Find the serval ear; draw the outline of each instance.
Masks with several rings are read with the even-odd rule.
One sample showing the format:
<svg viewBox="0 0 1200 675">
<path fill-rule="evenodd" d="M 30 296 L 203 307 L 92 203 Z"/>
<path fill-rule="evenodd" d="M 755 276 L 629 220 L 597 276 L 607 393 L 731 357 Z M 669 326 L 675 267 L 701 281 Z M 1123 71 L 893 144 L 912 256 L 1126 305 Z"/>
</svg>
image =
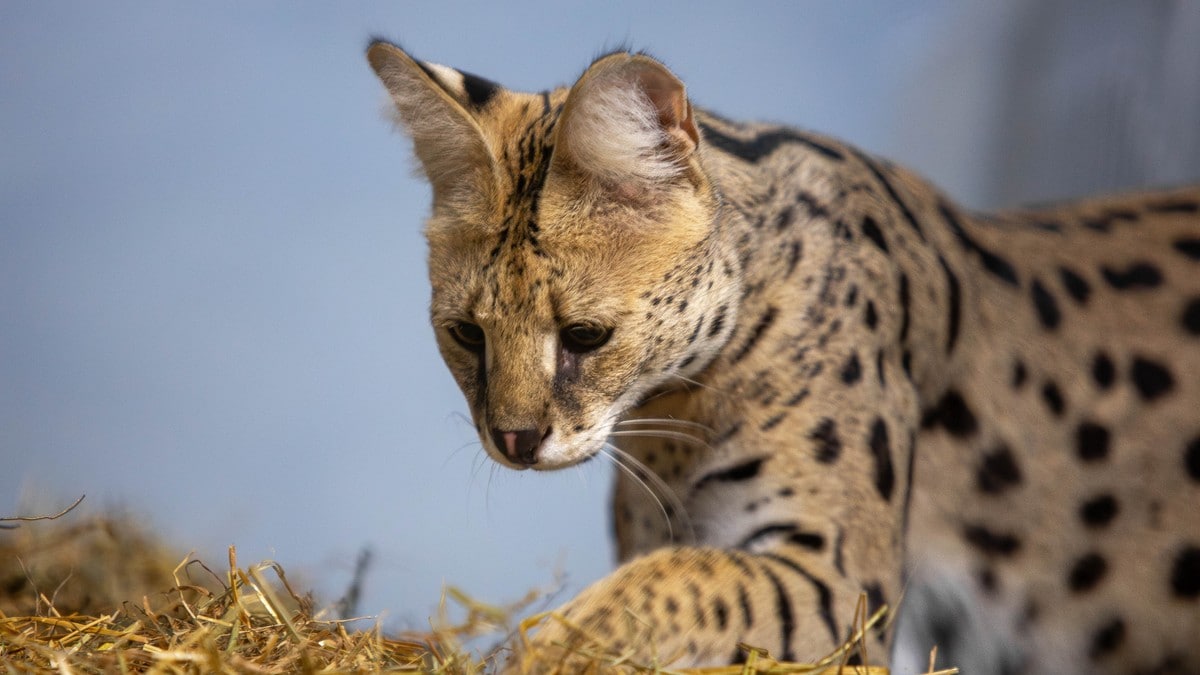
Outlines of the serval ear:
<svg viewBox="0 0 1200 675">
<path fill-rule="evenodd" d="M 555 143 L 555 162 L 570 162 L 573 168 L 591 173 L 607 183 L 627 183 L 632 179 L 654 182 L 672 179 L 685 169 L 699 142 L 699 136 L 683 83 L 661 63 L 645 55 L 620 52 L 600 58 L 590 66 L 570 90 L 558 127 Z"/>
<path fill-rule="evenodd" d="M 368 47 L 367 56 L 370 64 L 387 89 L 395 107 L 396 119 L 412 138 L 416 155 L 433 188 L 435 203 L 453 195 L 457 189 L 480 185 L 463 179 L 474 177 L 486 185 L 495 175 L 495 161 L 484 133 L 474 113 L 486 107 L 500 90 L 499 86 L 487 80 L 441 65 L 417 61 L 395 45 L 377 39 Z"/>
</svg>

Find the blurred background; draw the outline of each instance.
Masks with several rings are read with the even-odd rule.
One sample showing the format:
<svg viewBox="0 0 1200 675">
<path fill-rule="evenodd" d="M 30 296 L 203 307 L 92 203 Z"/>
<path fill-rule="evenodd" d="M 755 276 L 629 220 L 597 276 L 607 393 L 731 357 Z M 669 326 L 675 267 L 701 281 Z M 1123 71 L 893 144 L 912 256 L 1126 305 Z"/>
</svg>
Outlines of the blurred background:
<svg viewBox="0 0 1200 675">
<path fill-rule="evenodd" d="M 492 602 L 514 599 L 564 572 L 570 593 L 612 568 L 606 513 L 610 469 L 597 462 L 555 475 L 510 472 L 491 465 L 476 442 L 462 399 L 438 356 L 426 320 L 428 294 L 421 227 L 430 193 L 413 175 L 410 147 L 382 116 L 386 96 L 362 57 L 370 35 L 388 36 L 422 58 L 456 66 L 527 91 L 570 82 L 599 52 L 620 44 L 647 49 L 680 74 L 695 102 L 733 118 L 773 119 L 836 135 L 925 173 L 968 206 L 983 208 L 1051 200 L 1120 188 L 1188 182 L 1200 178 L 1200 3 L 1182 1 L 962 0 L 729 3 L 612 1 L 595 5 L 562 0 L 550 3 L 0 2 L 0 515 L 57 510 L 85 492 L 91 508 L 126 507 L 180 548 L 220 566 L 231 543 L 243 563 L 275 558 L 332 601 L 343 591 L 364 545 L 376 553 L 359 612 L 384 615 L 385 625 L 423 627 L 445 581 Z"/>
</svg>

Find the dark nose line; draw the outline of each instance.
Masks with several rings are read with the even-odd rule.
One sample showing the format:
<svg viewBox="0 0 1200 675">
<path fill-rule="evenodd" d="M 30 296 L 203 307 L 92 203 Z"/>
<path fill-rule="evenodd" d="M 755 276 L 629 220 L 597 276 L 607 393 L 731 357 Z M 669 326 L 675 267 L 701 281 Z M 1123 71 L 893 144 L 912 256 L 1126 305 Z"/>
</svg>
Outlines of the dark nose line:
<svg viewBox="0 0 1200 675">
<path fill-rule="evenodd" d="M 538 429 L 532 428 L 516 430 L 503 430 L 493 427 L 490 431 L 493 440 L 497 448 L 506 458 L 515 463 L 527 466 L 531 466 L 537 463 L 537 453 L 544 438 L 549 435 L 549 428 L 544 432 Z"/>
</svg>

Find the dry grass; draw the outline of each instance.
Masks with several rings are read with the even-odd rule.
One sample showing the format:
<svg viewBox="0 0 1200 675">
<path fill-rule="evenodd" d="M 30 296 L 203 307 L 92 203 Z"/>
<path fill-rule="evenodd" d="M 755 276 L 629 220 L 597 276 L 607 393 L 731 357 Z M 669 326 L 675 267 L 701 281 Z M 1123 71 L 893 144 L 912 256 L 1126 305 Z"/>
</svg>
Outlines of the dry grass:
<svg viewBox="0 0 1200 675">
<path fill-rule="evenodd" d="M 470 674 L 492 672 L 510 661 L 527 672 L 553 672 L 562 650 L 544 654 L 529 642 L 529 632 L 543 621 L 566 621 L 551 611 L 514 623 L 538 596 L 535 592 L 513 606 L 497 607 L 481 603 L 450 587 L 443 592 L 443 608 L 427 632 L 386 636 L 377 623 L 367 630 L 348 627 L 363 622 L 321 617 L 310 597 L 296 593 L 279 564 L 268 562 L 242 567 L 231 547 L 227 568 L 219 574 L 190 556 L 180 558 L 129 518 L 106 516 L 72 517 L 57 522 L 4 525 L 0 535 L 0 672 L 15 673 L 413 673 Z M 748 661 L 740 667 L 677 670 L 633 661 L 627 655 L 607 652 L 596 641 L 574 650 L 588 659 L 590 672 L 722 674 L 779 673 L 887 673 L 886 669 L 843 666 L 849 655 L 865 648 L 860 636 L 884 618 L 882 611 L 868 618 L 860 602 L 859 633 L 827 658 L 813 665 L 776 662 L 765 652 L 747 647 Z M 481 656 L 465 646 L 482 635 L 520 648 L 515 658 L 507 646 Z M 455 604 L 466 619 L 449 622 L 447 604 Z"/>
</svg>

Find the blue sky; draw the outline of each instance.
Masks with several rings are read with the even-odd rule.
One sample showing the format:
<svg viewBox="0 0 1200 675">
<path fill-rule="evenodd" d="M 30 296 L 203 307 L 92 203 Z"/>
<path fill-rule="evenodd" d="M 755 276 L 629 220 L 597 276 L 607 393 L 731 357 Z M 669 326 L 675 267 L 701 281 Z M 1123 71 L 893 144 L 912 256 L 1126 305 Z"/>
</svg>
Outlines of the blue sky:
<svg viewBox="0 0 1200 675">
<path fill-rule="evenodd" d="M 1070 177 L 1043 156 L 1006 153 L 1016 127 L 1036 142 L 1041 117 L 1014 115 L 1003 93 L 1020 88 L 1031 111 L 1056 99 L 1055 78 L 1083 87 L 1089 79 L 1055 75 L 1074 52 L 1024 50 L 1026 61 L 1013 61 L 1011 37 L 1038 15 L 1037 2 L 857 2 L 645 3 L 31 3 L 0 3 L 0 508 L 0 514 L 19 510 L 22 493 L 47 509 L 87 492 L 89 505 L 129 507 L 180 548 L 219 563 L 226 545 L 236 544 L 242 561 L 274 558 L 332 598 L 343 589 L 360 546 L 377 552 L 362 609 L 421 627 L 445 580 L 492 601 L 516 598 L 565 569 L 572 589 L 604 573 L 612 564 L 605 515 L 610 471 L 596 463 L 555 475 L 515 474 L 490 465 L 474 438 L 464 403 L 436 352 L 426 321 L 428 290 L 420 228 L 430 194 L 413 173 L 408 144 L 381 115 L 386 98 L 361 54 L 372 34 L 395 39 L 420 57 L 456 66 L 531 91 L 570 81 L 601 50 L 620 44 L 647 49 L 677 70 L 695 101 L 729 116 L 775 119 L 837 135 L 921 169 L 970 205 L 1068 195 L 1084 187 L 1196 178 L 1195 132 L 1177 134 L 1152 164 L 1165 174 L 1097 172 L 1063 181 L 1013 182 L 1031 166 Z M 1169 29 L 1109 19 L 1129 43 L 1135 77 L 1143 58 L 1140 39 Z M 1200 104 L 1194 83 L 1177 92 L 1178 132 Z M 1040 54 L 1048 60 L 1034 91 L 1020 78 Z M 1104 140 L 1077 130 L 1083 148 L 1101 146 Z M 1088 42 L 1064 27 L 1063 45 Z M 1051 12 L 1050 22 L 1077 24 L 1069 14 Z M 1004 173 L 982 158 L 999 153 Z"/>
</svg>

